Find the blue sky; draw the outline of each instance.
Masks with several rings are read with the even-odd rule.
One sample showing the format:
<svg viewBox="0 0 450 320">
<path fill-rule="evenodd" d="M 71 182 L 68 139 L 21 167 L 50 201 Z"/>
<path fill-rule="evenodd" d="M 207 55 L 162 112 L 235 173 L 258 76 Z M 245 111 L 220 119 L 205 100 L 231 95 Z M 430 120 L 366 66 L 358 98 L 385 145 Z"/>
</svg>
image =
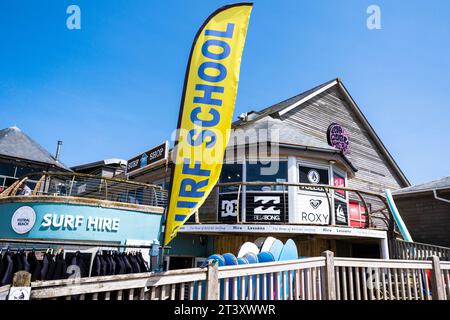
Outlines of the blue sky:
<svg viewBox="0 0 450 320">
<path fill-rule="evenodd" d="M 53 153 L 58 139 L 63 140 L 62 159 L 69 166 L 112 157 L 129 158 L 167 139 L 176 125 L 184 74 L 190 48 L 195 33 L 209 13 L 230 1 L 197 0 L 175 1 L 124 0 L 104 1 L 100 0 L 44 1 L 2 0 L 0 6 L 0 128 L 16 125 Z M 450 2 L 446 0 L 420 1 L 349 0 L 345 1 L 280 1 L 256 0 L 250 23 L 243 59 L 235 115 L 251 110 L 261 109 L 335 77 L 340 77 L 404 172 L 414 184 L 449 175 L 450 141 L 448 131 L 450 120 L 450 21 L 448 17 Z M 369 30 L 366 26 L 366 9 L 372 3 L 381 7 L 382 30 Z M 66 26 L 66 9 L 71 3 L 81 7 L 81 30 L 68 30 Z"/>
</svg>

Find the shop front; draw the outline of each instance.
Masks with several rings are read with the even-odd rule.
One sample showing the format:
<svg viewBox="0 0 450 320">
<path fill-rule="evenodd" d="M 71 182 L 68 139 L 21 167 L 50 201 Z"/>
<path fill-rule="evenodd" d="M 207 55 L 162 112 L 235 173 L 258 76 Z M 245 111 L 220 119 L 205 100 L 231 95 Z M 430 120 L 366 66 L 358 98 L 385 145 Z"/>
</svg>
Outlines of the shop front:
<svg viewBox="0 0 450 320">
<path fill-rule="evenodd" d="M 242 244 L 266 236 L 272 236 L 284 240 L 291 238 L 296 242 L 299 256 L 318 256 L 325 250 L 333 250 L 337 256 L 388 258 L 387 240 L 395 236 L 394 231 L 395 227 L 383 195 L 386 189 L 395 190 L 410 184 L 340 80 L 335 79 L 263 110 L 243 113 L 233 125 L 220 180 L 198 212 L 181 228 L 177 237 L 171 244 L 169 257 L 183 256 L 194 264 L 195 258 L 207 257 L 211 254 L 230 252 L 236 254 Z M 135 180 L 148 183 L 158 183 L 170 176 L 171 163 L 169 165 L 141 173 Z"/>
<path fill-rule="evenodd" d="M 159 244 L 164 208 L 161 201 L 165 198 L 163 190 L 159 187 L 117 179 L 77 173 L 53 172 L 46 172 L 35 177 L 23 177 L 0 194 L 0 242 L 3 261 L 34 261 L 33 264 L 13 263 L 7 274 L 3 271 L 0 275 L 0 285 L 10 284 L 12 273 L 25 270 L 33 274 L 34 280 L 58 280 L 70 277 L 83 277 L 147 272 L 159 269 Z M 29 194 L 22 196 L 20 190 L 27 182 L 29 178 L 37 182 Z M 48 265 L 56 266 L 57 272 L 50 268 L 43 268 Z"/>
</svg>

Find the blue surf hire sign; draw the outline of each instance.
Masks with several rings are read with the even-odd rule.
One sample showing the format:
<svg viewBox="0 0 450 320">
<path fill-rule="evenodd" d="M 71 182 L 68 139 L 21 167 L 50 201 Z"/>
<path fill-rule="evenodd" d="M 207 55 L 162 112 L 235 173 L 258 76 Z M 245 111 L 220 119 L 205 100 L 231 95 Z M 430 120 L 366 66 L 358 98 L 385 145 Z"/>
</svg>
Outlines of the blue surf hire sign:
<svg viewBox="0 0 450 320">
<path fill-rule="evenodd" d="M 9 238 L 60 239 L 68 240 L 101 241 L 109 241 L 125 243 L 126 239 L 152 240 L 160 237 L 162 215 L 158 213 L 153 213 L 91 206 L 60 203 L 41 203 L 27 202 L 29 203 L 10 203 L 0 204 L 0 238 Z"/>
</svg>

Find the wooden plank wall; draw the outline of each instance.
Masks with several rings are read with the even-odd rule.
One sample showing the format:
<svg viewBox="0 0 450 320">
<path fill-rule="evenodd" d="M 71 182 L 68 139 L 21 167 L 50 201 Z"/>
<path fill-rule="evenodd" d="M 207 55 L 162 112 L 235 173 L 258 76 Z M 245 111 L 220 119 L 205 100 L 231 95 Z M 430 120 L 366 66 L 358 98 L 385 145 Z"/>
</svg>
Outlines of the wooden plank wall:
<svg viewBox="0 0 450 320">
<path fill-rule="evenodd" d="M 281 120 L 285 121 L 293 126 L 297 127 L 307 135 L 313 136 L 327 143 L 327 138 L 326 134 L 329 125 L 334 122 L 338 123 L 348 130 L 350 137 L 350 153 L 348 157 L 358 170 L 354 178 L 349 181 L 349 187 L 369 191 L 381 193 L 387 188 L 394 190 L 402 187 L 401 181 L 396 175 L 385 158 L 370 137 L 367 131 L 358 119 L 356 115 L 337 89 L 333 87 L 284 115 Z"/>
<path fill-rule="evenodd" d="M 434 199 L 433 193 L 431 191 L 425 194 L 406 197 L 401 197 L 395 196 L 395 202 L 414 241 L 417 242 L 430 244 L 447 247 L 450 247 L 450 203 L 448 203 Z M 450 200 L 450 192 L 444 193 L 440 192 L 439 195 Z"/>
<path fill-rule="evenodd" d="M 289 237 L 275 236 L 283 242 L 290 238 L 291 238 L 296 242 L 299 253 L 299 255 L 307 257 L 316 257 L 321 255 L 323 251 L 329 250 L 335 252 L 336 252 L 336 240 L 331 239 L 329 240 L 318 238 L 308 239 L 304 237 Z M 231 252 L 229 253 L 237 254 L 241 245 L 246 242 L 253 242 L 260 236 L 254 235 L 247 235 L 238 234 L 234 235 L 223 235 L 214 237 L 214 251 L 221 254 Z"/>
</svg>

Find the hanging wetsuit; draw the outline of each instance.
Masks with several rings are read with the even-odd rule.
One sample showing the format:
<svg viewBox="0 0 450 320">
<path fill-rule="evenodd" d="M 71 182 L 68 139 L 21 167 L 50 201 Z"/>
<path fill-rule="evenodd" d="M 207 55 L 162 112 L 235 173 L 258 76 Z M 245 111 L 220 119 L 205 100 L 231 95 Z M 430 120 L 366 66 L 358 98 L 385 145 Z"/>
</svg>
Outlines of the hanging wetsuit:
<svg viewBox="0 0 450 320">
<path fill-rule="evenodd" d="M 28 272 L 31 273 L 31 267 L 27 259 L 27 255 L 24 251 L 20 253 L 20 258 L 22 261 L 23 270 Z"/>
<path fill-rule="evenodd" d="M 94 258 L 92 267 L 91 276 L 95 277 L 96 276 L 100 276 L 101 274 L 101 267 L 100 254 L 98 251 Z"/>
<path fill-rule="evenodd" d="M 47 275 L 49 267 L 49 262 L 48 255 L 49 254 L 45 253 L 42 261 L 41 274 L 40 280 L 45 280 L 47 277 Z"/>
<path fill-rule="evenodd" d="M 27 259 L 31 269 L 31 275 L 32 273 L 31 279 L 32 283 L 34 281 L 41 280 L 41 264 L 39 260 L 38 260 L 34 251 L 32 251 L 32 252 L 28 254 Z"/>
<path fill-rule="evenodd" d="M 48 269 L 45 280 L 52 280 L 54 276 L 56 267 L 56 264 L 54 259 L 54 255 L 52 254 L 48 254 Z"/>
<path fill-rule="evenodd" d="M 4 274 L 3 278 L 1 280 L 1 286 L 11 284 L 13 278 L 14 270 L 14 264 L 13 259 L 10 252 L 6 252 L 4 256 L 5 271 Z"/>
</svg>

